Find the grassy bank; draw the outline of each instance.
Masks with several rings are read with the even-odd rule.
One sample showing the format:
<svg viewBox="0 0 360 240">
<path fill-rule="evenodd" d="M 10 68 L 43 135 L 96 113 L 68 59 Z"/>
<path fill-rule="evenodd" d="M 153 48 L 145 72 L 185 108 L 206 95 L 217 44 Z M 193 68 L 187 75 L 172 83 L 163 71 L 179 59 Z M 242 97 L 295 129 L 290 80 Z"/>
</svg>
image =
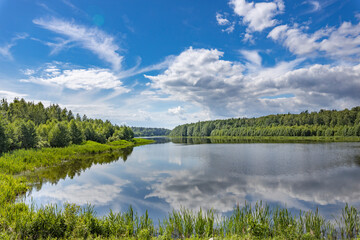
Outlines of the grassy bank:
<svg viewBox="0 0 360 240">
<path fill-rule="evenodd" d="M 132 153 L 129 147 L 150 143 L 150 140 L 135 139 L 134 142 L 120 141 L 105 144 L 101 144 L 89 141 L 81 145 L 75 145 L 64 148 L 46 148 L 35 150 L 17 150 L 13 152 L 4 154 L 0 158 L 0 239 L 171 239 L 176 238 L 189 239 L 324 239 L 355 238 L 359 236 L 360 226 L 360 216 L 357 209 L 347 206 L 342 211 L 342 216 L 334 221 L 327 221 L 317 212 L 299 212 L 296 216 L 285 208 L 271 208 L 260 202 L 253 206 L 247 204 L 243 207 L 236 206 L 230 216 L 222 216 L 211 210 L 207 211 L 183 209 L 171 212 L 163 219 L 153 219 L 146 213 L 140 216 L 131 207 L 125 212 L 114 213 L 110 212 L 107 216 L 98 217 L 91 206 L 83 207 L 67 203 L 63 206 L 50 205 L 38 208 L 21 203 L 15 203 L 15 198 L 26 190 L 39 179 L 53 177 L 54 180 L 68 176 L 69 172 L 64 173 L 56 171 L 56 166 L 80 164 L 80 169 L 86 169 L 94 163 L 106 163 L 120 157 L 125 161 L 127 156 Z"/>
<path fill-rule="evenodd" d="M 64 163 L 77 162 L 86 162 L 92 165 L 92 157 L 97 156 L 102 156 L 97 161 L 112 159 L 115 159 L 123 153 L 122 149 L 141 145 L 151 143 L 151 140 L 139 139 L 134 139 L 132 142 L 123 140 L 112 142 L 108 144 L 102 144 L 90 141 L 88 141 L 80 145 L 73 145 L 63 148 L 53 148 L 31 149 L 26 150 L 22 149 L 17 150 L 7 153 L 2 154 L 0 157 L 0 208 L 6 204 L 12 204 L 15 200 L 17 196 L 27 191 L 32 183 L 32 178 L 26 177 L 24 176 L 39 175 L 42 169 L 48 169 Z"/>
</svg>

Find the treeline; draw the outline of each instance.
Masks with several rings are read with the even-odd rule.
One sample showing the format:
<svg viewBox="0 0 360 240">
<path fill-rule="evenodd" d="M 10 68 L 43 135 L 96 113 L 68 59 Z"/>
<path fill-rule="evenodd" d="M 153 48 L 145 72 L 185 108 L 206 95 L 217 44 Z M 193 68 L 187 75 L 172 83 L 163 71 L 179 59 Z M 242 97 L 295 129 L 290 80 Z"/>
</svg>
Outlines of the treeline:
<svg viewBox="0 0 360 240">
<path fill-rule="evenodd" d="M 108 120 L 104 121 L 99 119 L 92 119 L 83 114 L 82 118 L 79 114 L 74 115 L 71 110 L 64 109 L 60 108 L 58 104 L 53 104 L 48 107 L 44 107 L 42 103 L 27 102 L 23 99 L 15 99 L 10 103 L 5 99 L 0 100 L 0 153 L 22 148 L 63 147 L 73 144 L 80 144 L 84 141 L 90 140 L 101 143 L 109 142 L 119 140 L 129 140 L 133 138 L 134 134 L 131 128 L 126 126 L 119 126 L 111 124 Z"/>
<path fill-rule="evenodd" d="M 170 134 L 171 130 L 163 128 L 154 128 L 136 127 L 131 127 L 134 133 L 135 138 L 136 137 L 151 136 L 166 136 Z"/>
<path fill-rule="evenodd" d="M 305 111 L 299 114 L 282 114 L 272 115 L 256 118 L 243 118 L 222 120 L 206 121 L 188 124 L 180 125 L 175 128 L 171 131 L 170 136 L 192 136 L 196 137 L 213 136 L 236 136 L 240 137 L 251 136 L 340 136 L 344 137 L 349 136 L 360 136 L 360 105 L 349 110 L 347 109 L 341 111 L 331 110 L 321 110 L 318 112 L 311 112 Z"/>
</svg>

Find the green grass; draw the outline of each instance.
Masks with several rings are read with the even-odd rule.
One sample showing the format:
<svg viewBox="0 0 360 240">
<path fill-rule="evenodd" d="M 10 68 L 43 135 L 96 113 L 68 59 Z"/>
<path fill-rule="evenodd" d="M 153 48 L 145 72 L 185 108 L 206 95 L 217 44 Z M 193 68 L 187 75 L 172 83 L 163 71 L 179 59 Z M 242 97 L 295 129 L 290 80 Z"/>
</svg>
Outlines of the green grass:
<svg viewBox="0 0 360 240">
<path fill-rule="evenodd" d="M 333 224 L 326 220 L 316 211 L 301 212 L 297 215 L 293 215 L 285 208 L 276 208 L 272 209 L 260 202 L 252 206 L 246 203 L 244 207 L 235 207 L 231 215 L 220 217 L 213 210 L 203 211 L 193 211 L 183 208 L 178 211 L 172 211 L 156 226 L 146 211 L 141 217 L 130 206 L 128 211 L 116 213 L 110 212 L 107 216 L 97 217 L 92 206 L 80 207 L 73 204 L 66 204 L 61 207 L 54 205 L 49 205 L 36 209 L 23 203 L 9 204 L 0 209 L 0 236 L 13 239 L 135 239 L 207 239 L 211 238 L 218 239 L 354 239 L 359 236 L 359 212 L 354 208 L 347 206 L 343 209 L 343 215 L 339 220 L 337 224 Z"/>
<path fill-rule="evenodd" d="M 150 140 L 135 139 L 133 142 L 121 141 L 104 144 L 89 142 L 64 148 L 47 148 L 35 150 L 19 150 L 0 156 L 0 239 L 171 239 L 175 238 L 184 239 L 327 239 L 355 239 L 360 237 L 360 214 L 356 208 L 346 205 L 342 210 L 342 215 L 334 221 L 325 220 L 317 211 L 300 212 L 295 215 L 285 208 L 271 208 L 261 202 L 254 205 L 246 204 L 242 207 L 236 206 L 230 216 L 222 216 L 212 210 L 205 211 L 201 209 L 194 211 L 184 208 L 170 212 L 164 219 L 156 220 L 150 217 L 147 212 L 140 216 L 130 206 L 127 211 L 115 213 L 111 211 L 107 216 L 101 217 L 97 216 L 92 206 L 82 207 L 72 204 L 65 204 L 64 206 L 48 205 L 38 208 L 21 203 L 15 203 L 16 197 L 23 193 L 40 178 L 46 178 L 50 181 L 56 181 L 60 178 L 71 174 L 72 164 L 76 164 L 81 169 L 86 169 L 94 163 L 106 163 L 122 157 L 125 162 L 127 156 L 132 153 L 131 147 L 149 143 Z M 63 173 L 56 171 L 58 165 L 64 165 L 67 171 Z"/>
<path fill-rule="evenodd" d="M 86 158 L 90 155 L 108 152 L 118 149 L 120 149 L 151 143 L 151 140 L 142 140 L 136 139 L 132 142 L 122 140 L 113 142 L 106 144 L 102 144 L 91 141 L 88 141 L 80 145 L 73 145 L 63 148 L 59 148 L 25 149 L 14 150 L 13 152 L 5 153 L 0 157 L 0 173 L 9 174 L 18 174 L 27 171 L 34 171 L 39 168 L 47 167 L 56 165 L 66 161 L 82 159 Z"/>
</svg>

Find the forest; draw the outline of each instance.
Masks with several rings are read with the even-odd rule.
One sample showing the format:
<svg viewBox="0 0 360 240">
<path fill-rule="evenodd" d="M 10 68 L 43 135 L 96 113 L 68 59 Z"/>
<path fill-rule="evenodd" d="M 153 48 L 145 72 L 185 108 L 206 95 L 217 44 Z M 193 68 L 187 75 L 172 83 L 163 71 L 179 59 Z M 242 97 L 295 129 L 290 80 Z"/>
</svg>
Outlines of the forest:
<svg viewBox="0 0 360 240">
<path fill-rule="evenodd" d="M 171 130 L 163 128 L 154 128 L 136 127 L 131 127 L 132 131 L 133 130 L 135 138 L 136 137 L 153 136 L 166 136 L 170 134 Z"/>
<path fill-rule="evenodd" d="M 82 118 L 79 114 L 74 115 L 71 110 L 63 109 L 58 104 L 53 104 L 48 107 L 44 107 L 42 103 L 27 102 L 23 99 L 15 99 L 10 104 L 6 99 L 2 99 L 0 103 L 0 154 L 4 152 L 20 149 L 24 149 L 48 147 L 65 147 L 71 144 L 80 144 L 85 141 L 89 140 L 100 143 L 111 142 L 121 140 L 130 140 L 134 137 L 134 133 L 130 127 L 114 125 L 108 120 L 104 121 L 99 119 L 92 119 L 83 114 Z"/>
<path fill-rule="evenodd" d="M 300 136 L 322 136 L 326 137 L 339 136 L 344 137 L 353 136 L 360 137 L 360 105 L 349 110 L 347 109 L 341 111 L 333 110 L 321 110 L 318 112 L 311 112 L 305 111 L 298 114 L 283 114 L 271 115 L 255 118 L 235 118 L 223 120 L 203 121 L 195 123 L 180 125 L 176 127 L 171 131 L 170 136 L 195 137 L 222 136 L 233 136 L 237 137 L 258 136 L 291 136 L 295 137 Z"/>
</svg>

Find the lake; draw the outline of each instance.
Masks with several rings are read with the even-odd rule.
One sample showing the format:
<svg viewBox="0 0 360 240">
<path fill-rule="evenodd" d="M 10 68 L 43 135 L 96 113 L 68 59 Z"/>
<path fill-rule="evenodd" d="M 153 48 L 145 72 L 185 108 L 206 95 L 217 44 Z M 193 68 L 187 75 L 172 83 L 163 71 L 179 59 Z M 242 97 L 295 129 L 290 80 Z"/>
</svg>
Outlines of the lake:
<svg viewBox="0 0 360 240">
<path fill-rule="evenodd" d="M 28 203 L 32 202 L 39 206 L 51 203 L 61 204 L 68 202 L 81 205 L 94 204 L 98 217 L 107 214 L 111 208 L 114 211 L 126 211 L 130 204 L 141 215 L 147 210 L 153 219 L 163 218 L 171 209 L 178 209 L 182 206 L 196 210 L 213 208 L 220 214 L 228 214 L 236 204 L 244 205 L 245 201 L 251 203 L 262 200 L 272 206 L 285 206 L 295 213 L 301 210 L 313 210 L 317 208 L 322 215 L 329 219 L 339 214 L 342 207 L 347 203 L 360 208 L 360 143 L 265 143 L 249 142 L 227 143 L 212 143 L 220 140 L 176 139 L 158 138 L 157 143 L 123 150 L 118 159 L 113 159 L 97 164 L 91 161 L 86 164 L 68 163 L 48 170 L 47 174 L 38 174 L 39 181 L 29 193 L 24 201 Z"/>
</svg>

